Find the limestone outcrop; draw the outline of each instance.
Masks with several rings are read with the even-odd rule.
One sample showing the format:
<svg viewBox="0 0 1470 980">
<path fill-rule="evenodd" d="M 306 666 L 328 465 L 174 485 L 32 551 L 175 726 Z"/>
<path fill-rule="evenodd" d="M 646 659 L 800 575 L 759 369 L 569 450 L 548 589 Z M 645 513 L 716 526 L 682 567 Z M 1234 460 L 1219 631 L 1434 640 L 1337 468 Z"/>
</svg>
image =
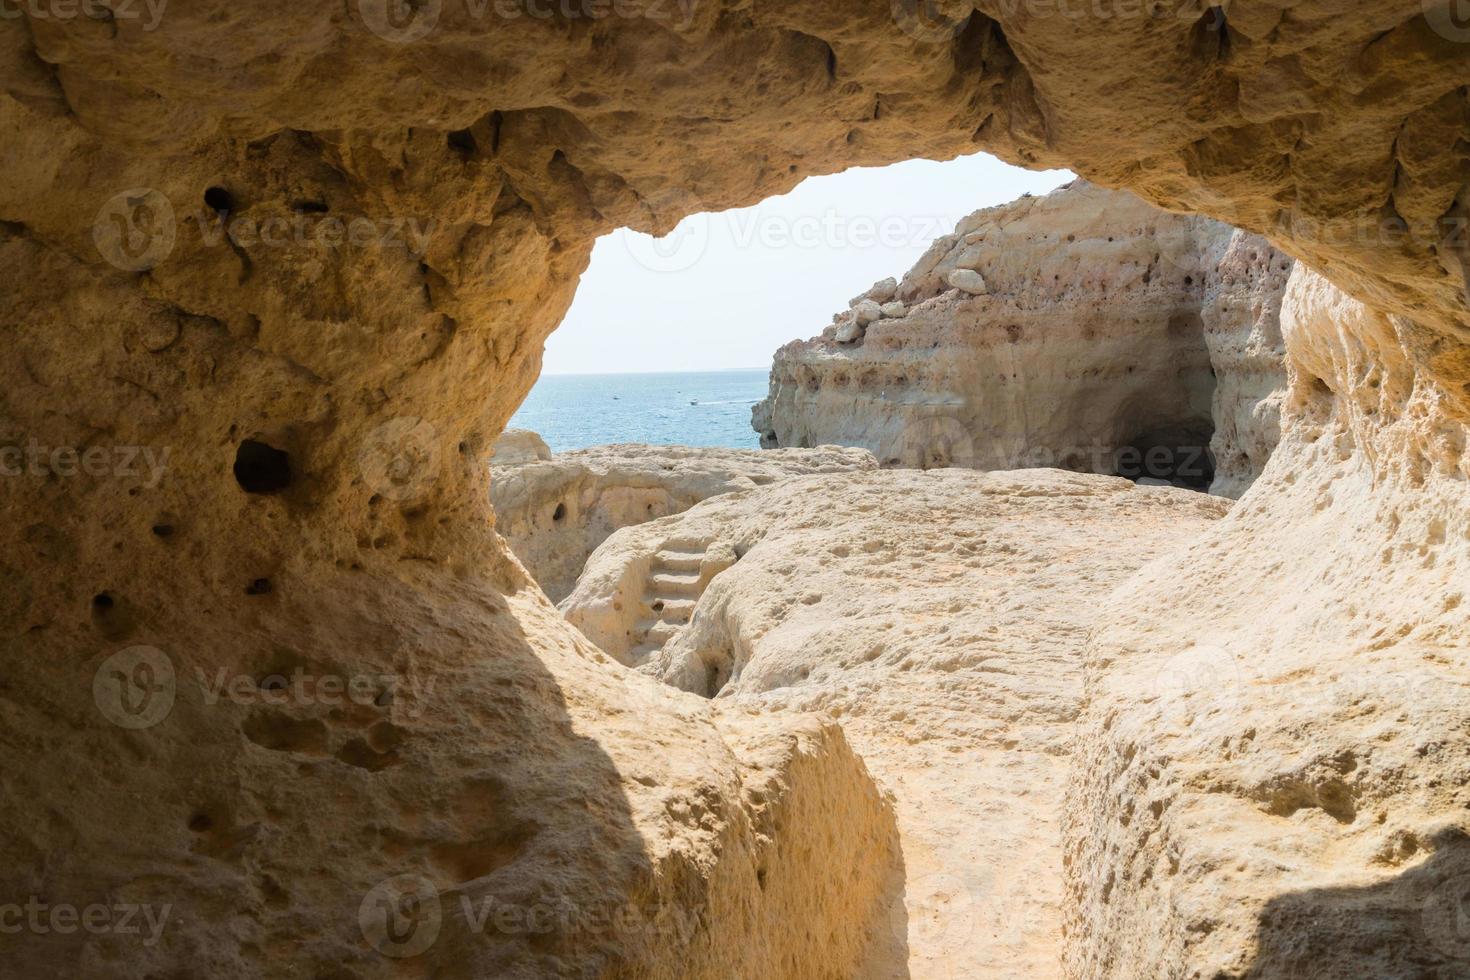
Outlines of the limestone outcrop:
<svg viewBox="0 0 1470 980">
<path fill-rule="evenodd" d="M 543 342 L 565 312 L 596 238 L 620 226 L 666 232 L 686 213 L 751 204 L 819 172 L 987 150 L 1026 167 L 1067 166 L 1091 181 L 1259 234 L 1330 279 L 1284 332 L 1291 386 L 1268 471 L 1203 543 L 1092 619 L 1098 692 L 1083 713 L 1088 768 L 1068 803 L 1069 976 L 1131 980 L 1140 961 L 1205 972 L 1192 909 L 1226 903 L 1208 876 L 1157 877 L 1175 851 L 1194 870 L 1223 781 L 1190 784 L 1203 802 L 1151 837 L 1124 790 L 1164 769 L 1145 715 L 1113 715 L 1105 671 L 1137 669 L 1162 648 L 1144 643 L 1220 622 L 1253 668 L 1296 661 L 1303 674 L 1249 687 L 1253 718 L 1297 717 L 1302 724 L 1256 730 L 1303 768 L 1274 811 L 1248 815 L 1313 860 L 1283 853 L 1256 880 L 1254 977 L 1290 977 L 1293 929 L 1345 976 L 1373 975 L 1385 957 L 1459 953 L 1445 913 L 1464 822 L 1460 708 L 1393 686 L 1394 672 L 1463 673 L 1470 368 L 1466 32 L 1452 0 L 1249 2 L 1085 11 L 1011 2 L 573 5 L 539 17 L 517 4 L 196 2 L 166 6 L 25 3 L 0 23 L 0 264 L 5 280 L 0 357 L 0 754 L 0 861 L 19 903 L 171 909 L 157 943 L 122 931 L 0 933 L 5 966 L 22 976 L 838 977 L 850 974 L 887 894 L 872 873 L 898 859 L 882 842 L 882 805 L 831 729 L 794 717 L 732 715 L 618 665 L 558 616 L 493 529 L 485 457 L 538 373 Z M 1352 824 L 1316 824 L 1316 798 L 1345 815 L 1312 735 L 1291 699 L 1333 665 L 1368 682 L 1387 749 L 1341 779 L 1363 783 Z M 1363 862 L 1378 812 L 1411 814 L 1402 863 Z M 684 934 L 607 926 L 606 911 L 631 904 L 647 917 L 687 915 Z M 1254 904 L 1220 914 L 1217 944 L 1245 933 Z M 1395 777 L 1396 760 L 1428 760 L 1409 780 Z M 1164 865 L 1148 865 L 1149 841 L 1168 839 Z M 1403 942 L 1364 943 L 1393 927 Z"/>
<path fill-rule="evenodd" d="M 1258 236 L 1239 233 L 1217 221 L 1162 212 L 1131 195 L 1076 182 L 1050 194 L 976 212 L 935 243 L 897 285 L 890 279 L 854 300 L 819 337 L 786 345 L 774 357 L 768 398 L 753 409 L 752 421 L 766 447 L 839 443 L 870 448 L 886 466 L 959 466 L 991 470 L 1045 466 L 1166 481 L 1238 496 L 1263 466 L 1279 434 L 1275 408 L 1287 384 L 1277 314 L 1292 261 Z M 891 308 L 877 305 L 879 295 L 899 298 Z M 1215 459 L 1226 461 L 1217 478 Z"/>
<path fill-rule="evenodd" d="M 887 471 L 834 485 L 814 479 L 706 503 L 678 517 L 617 533 L 595 555 L 565 610 L 589 635 L 617 649 L 612 609 L 636 617 L 651 558 L 673 549 L 723 551 L 738 559 L 699 584 L 689 623 L 634 663 L 678 687 L 763 710 L 820 708 L 836 715 L 882 785 L 895 794 L 903 852 L 931 862 L 909 870 L 907 964 L 913 976 L 1224 977 L 1458 977 L 1470 966 L 1462 916 L 1470 853 L 1466 828 L 1470 675 L 1464 655 L 1470 627 L 1461 572 L 1470 555 L 1463 477 L 1464 431 L 1436 421 L 1393 346 L 1398 327 L 1301 267 L 1289 280 L 1281 318 L 1295 373 L 1282 413 L 1286 440 L 1262 477 L 1226 517 L 1176 506 L 1198 498 L 1167 490 L 1119 490 L 1120 481 L 1058 474 Z M 1352 435 L 1374 442 L 1417 492 L 1374 491 L 1386 477 L 1343 449 Z M 1139 541 L 1158 546 L 1136 570 L 1109 564 Z M 989 782 L 989 738 L 1003 746 L 1005 767 Z M 1045 889 L 1048 863 L 1064 869 L 1065 894 Z M 1380 421 L 1398 399 L 1422 410 Z M 1127 508 L 1163 493 L 1149 519 Z M 1059 947 L 1066 961 L 1047 964 L 1040 954 Z M 1031 758 L 1034 744 L 1066 747 Z M 942 479 L 989 482 L 946 487 Z"/>
<path fill-rule="evenodd" d="M 1182 551 L 1227 511 L 1229 502 L 1182 490 L 1139 488 L 1122 479 L 1037 470 L 1007 474 L 950 469 L 808 477 L 705 502 L 683 514 L 619 531 L 598 549 L 563 611 L 610 653 L 626 651 L 637 618 L 647 616 L 661 557 L 676 552 L 728 557 L 692 580 L 682 599 L 692 607 L 688 623 L 630 662 L 676 686 L 762 716 L 821 710 L 836 717 L 884 791 L 893 795 L 904 862 L 903 899 L 857 977 L 1060 977 L 1063 794 L 1083 692 L 1084 645 L 1092 617 L 1118 583 L 1154 559 Z"/>
<path fill-rule="evenodd" d="M 571 591 L 589 555 L 616 529 L 681 512 L 710 497 L 763 486 L 796 475 L 874 470 L 878 462 L 865 450 L 832 446 L 773 452 L 750 450 L 631 444 L 592 447 L 553 455 L 535 433 L 517 429 L 498 440 L 491 461 L 491 497 L 498 530 L 547 596 L 557 603 Z"/>
</svg>

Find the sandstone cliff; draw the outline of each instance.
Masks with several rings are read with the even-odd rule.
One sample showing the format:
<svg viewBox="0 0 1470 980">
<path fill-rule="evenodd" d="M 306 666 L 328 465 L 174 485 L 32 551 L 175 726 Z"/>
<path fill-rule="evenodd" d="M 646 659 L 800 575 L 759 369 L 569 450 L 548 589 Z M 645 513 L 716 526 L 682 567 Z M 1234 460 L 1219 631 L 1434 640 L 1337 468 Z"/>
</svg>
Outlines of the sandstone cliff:
<svg viewBox="0 0 1470 980">
<path fill-rule="evenodd" d="M 1463 512 L 1464 431 L 1415 412 L 1384 426 L 1384 407 L 1400 399 L 1427 408 L 1392 346 L 1398 326 L 1299 266 L 1284 292 L 1281 320 L 1294 374 L 1282 407 L 1283 447 L 1239 504 L 1101 478 L 1041 471 L 977 474 L 955 469 L 810 478 L 707 502 L 681 515 L 615 533 L 592 557 L 565 614 L 601 646 L 672 685 L 756 711 L 825 709 L 836 716 L 883 787 L 894 795 L 907 884 L 894 955 L 877 946 L 856 976 L 887 976 L 903 961 L 911 976 L 1384 978 L 1461 977 L 1470 967 L 1462 907 L 1470 876 L 1469 773 L 1470 629 L 1462 570 L 1470 559 L 1470 529 Z M 1343 449 L 1355 432 L 1401 463 L 1417 494 L 1382 493 L 1378 474 Z M 687 605 L 683 626 L 633 650 L 639 617 L 668 600 Z M 675 555 L 703 555 L 702 571 L 671 593 L 664 565 Z M 1356 551 L 1376 537 L 1383 551 Z"/>
<path fill-rule="evenodd" d="M 1201 251 L 1205 288 L 1201 316 L 1214 379 L 1211 451 L 1214 473 L 1211 492 L 1239 498 L 1260 475 L 1280 439 L 1280 408 L 1286 394 L 1285 352 L 1280 321 L 1282 300 L 1294 263 L 1258 235 L 1237 231 L 1228 236 L 1212 235 Z"/>
<path fill-rule="evenodd" d="M 570 593 L 589 555 L 616 529 L 680 512 L 709 497 L 767 485 L 795 475 L 861 471 L 876 468 L 876 460 L 865 450 L 831 446 L 778 452 L 672 446 L 612 445 L 552 454 L 534 433 L 513 430 L 498 440 L 491 462 L 491 498 L 499 531 L 548 597 L 557 602 Z"/>
<path fill-rule="evenodd" d="M 976 212 L 935 243 L 901 281 L 887 280 L 854 300 L 819 338 L 785 345 L 775 356 L 768 398 L 753 409 L 753 423 L 766 447 L 839 443 L 870 448 L 886 466 L 962 466 L 989 470 L 1043 466 L 1165 480 L 1237 496 L 1260 470 L 1278 436 L 1272 407 L 1286 384 L 1276 317 L 1291 261 L 1257 236 L 1239 236 L 1220 222 L 1162 212 L 1133 196 L 1077 182 L 1047 195 Z M 1226 461 L 1218 479 L 1214 460 Z"/>
</svg>

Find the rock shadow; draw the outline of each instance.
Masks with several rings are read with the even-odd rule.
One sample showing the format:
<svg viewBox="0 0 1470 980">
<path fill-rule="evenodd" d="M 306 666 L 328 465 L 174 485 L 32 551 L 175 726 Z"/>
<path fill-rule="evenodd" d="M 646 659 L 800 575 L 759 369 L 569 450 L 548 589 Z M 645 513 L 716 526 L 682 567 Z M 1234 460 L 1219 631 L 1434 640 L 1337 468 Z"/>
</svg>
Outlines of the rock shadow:
<svg viewBox="0 0 1470 980">
<path fill-rule="evenodd" d="M 1257 955 L 1245 972 L 1229 974 L 1229 980 L 1465 980 L 1470 977 L 1470 835 L 1454 829 L 1440 833 L 1429 842 L 1432 852 L 1428 859 L 1388 881 L 1367 887 L 1313 889 L 1281 896 L 1268 902 L 1257 925 Z"/>
<path fill-rule="evenodd" d="M 908 941 L 909 921 L 906 890 L 907 870 L 901 843 L 895 828 L 893 840 L 893 857 L 885 879 L 883 893 L 874 916 L 870 946 L 852 980 L 909 980 L 911 974 L 909 966 L 910 952 Z"/>
</svg>

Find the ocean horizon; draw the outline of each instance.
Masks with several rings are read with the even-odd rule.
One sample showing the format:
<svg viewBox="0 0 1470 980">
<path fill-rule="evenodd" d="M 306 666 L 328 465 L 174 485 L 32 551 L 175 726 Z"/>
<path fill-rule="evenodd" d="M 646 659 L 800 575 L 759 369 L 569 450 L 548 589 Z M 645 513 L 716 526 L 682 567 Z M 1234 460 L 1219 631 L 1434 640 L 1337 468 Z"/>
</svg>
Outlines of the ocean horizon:
<svg viewBox="0 0 1470 980">
<path fill-rule="evenodd" d="M 510 421 L 509 427 L 537 431 L 555 453 L 613 443 L 637 443 L 759 449 L 759 437 L 750 424 L 750 408 L 767 394 L 769 371 L 765 367 L 686 372 L 664 371 L 581 374 L 543 374 Z"/>
</svg>

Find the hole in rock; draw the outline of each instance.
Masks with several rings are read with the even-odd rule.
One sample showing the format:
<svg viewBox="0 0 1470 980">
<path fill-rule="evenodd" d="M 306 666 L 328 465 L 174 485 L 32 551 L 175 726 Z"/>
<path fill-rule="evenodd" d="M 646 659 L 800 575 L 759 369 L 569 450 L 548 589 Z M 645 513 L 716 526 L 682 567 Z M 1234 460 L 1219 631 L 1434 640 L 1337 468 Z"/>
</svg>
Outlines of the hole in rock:
<svg viewBox="0 0 1470 980">
<path fill-rule="evenodd" d="M 257 745 L 272 751 L 299 753 L 313 755 L 325 755 L 329 740 L 329 731 L 325 722 L 317 718 L 297 718 L 280 711 L 268 710 L 256 710 L 246 717 L 241 729 L 246 738 Z"/>
<path fill-rule="evenodd" d="M 257 578 L 250 583 L 245 589 L 245 594 L 253 596 L 257 596 L 269 594 L 272 590 L 272 584 L 268 578 Z"/>
<path fill-rule="evenodd" d="M 205 190 L 203 197 L 204 202 L 207 207 L 223 217 L 235 209 L 235 201 L 233 195 L 226 189 L 220 186 L 212 186 Z"/>
<path fill-rule="evenodd" d="M 565 503 L 558 503 L 552 515 L 553 521 L 560 522 L 564 520 L 566 516 L 566 507 Z"/>
<path fill-rule="evenodd" d="M 175 530 L 173 524 L 163 523 L 152 525 L 151 533 L 160 538 L 166 538 L 172 536 Z"/>
<path fill-rule="evenodd" d="M 103 636 L 110 640 L 122 640 L 134 631 L 135 612 L 126 604 L 109 591 L 103 591 L 94 595 L 90 601 L 91 618 L 94 626 Z"/>
<path fill-rule="evenodd" d="M 446 136 L 446 143 L 450 149 L 467 158 L 473 156 L 477 149 L 477 142 L 472 132 L 468 128 L 449 132 Z"/>
<path fill-rule="evenodd" d="M 712 698 L 716 697 L 730 679 L 731 673 L 731 663 L 724 657 L 706 664 L 705 689 L 704 693 L 706 697 Z"/>
<path fill-rule="evenodd" d="M 233 473 L 240 487 L 248 493 L 257 494 L 271 494 L 286 489 L 292 481 L 292 474 L 289 454 L 262 442 L 247 439 L 239 445 L 233 467 Z"/>
</svg>

